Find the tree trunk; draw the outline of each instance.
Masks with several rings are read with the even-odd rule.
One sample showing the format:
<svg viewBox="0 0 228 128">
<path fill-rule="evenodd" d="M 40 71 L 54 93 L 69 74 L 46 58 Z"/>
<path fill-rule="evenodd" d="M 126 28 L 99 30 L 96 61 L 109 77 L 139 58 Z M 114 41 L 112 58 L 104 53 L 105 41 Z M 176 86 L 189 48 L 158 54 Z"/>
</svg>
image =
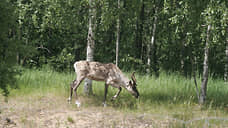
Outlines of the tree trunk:
<svg viewBox="0 0 228 128">
<path fill-rule="evenodd" d="M 180 67 L 181 65 L 180 69 L 181 67 L 180 71 L 181 69 L 181 74 L 187 78 L 187 72 L 188 72 L 186 68 L 189 66 L 187 64 L 186 66 L 185 57 L 186 57 L 185 53 L 187 49 L 186 48 L 187 46 L 186 41 L 184 38 L 182 41 L 180 55 Z"/>
<path fill-rule="evenodd" d="M 153 60 L 152 68 L 155 73 L 156 77 L 157 76 L 159 75 L 158 71 L 157 62 L 157 58 L 156 51 L 157 53 L 156 49 L 155 36 L 157 21 L 157 7 L 155 7 L 155 12 L 153 27 L 151 41 L 148 48 L 148 55 L 149 55 L 147 60 L 147 64 L 150 69 L 151 63 L 151 58 L 150 54 L 151 54 L 150 52 L 152 52 L 152 58 Z M 149 68 L 148 71 L 150 70 Z"/>
<path fill-rule="evenodd" d="M 151 47 L 150 43 L 148 43 L 147 48 L 148 49 L 147 52 L 147 70 L 146 68 L 147 73 L 150 73 L 150 69 L 151 65 L 150 67 L 151 63 L 151 53 L 150 55 L 151 51 Z"/>
<path fill-rule="evenodd" d="M 193 77 L 195 85 L 197 97 L 198 101 L 199 99 L 199 90 L 196 78 L 196 68 L 195 70 L 197 59 L 196 61 L 196 57 L 195 56 L 191 58 L 192 68 Z"/>
<path fill-rule="evenodd" d="M 184 76 L 184 63 L 185 65 L 184 60 L 184 56 L 185 46 L 185 42 L 183 39 L 181 46 L 180 58 L 181 70 L 181 71 Z"/>
<path fill-rule="evenodd" d="M 225 54 L 226 56 L 225 61 L 225 65 L 224 78 L 225 82 L 227 82 L 228 78 L 228 26 L 226 30 L 226 36 L 227 34 L 226 39 L 226 47 Z"/>
<path fill-rule="evenodd" d="M 139 16 L 137 17 L 136 30 L 136 41 L 135 48 L 139 50 L 140 51 L 141 51 L 143 47 L 142 43 L 143 45 L 143 32 L 144 16 L 144 8 L 145 4 L 144 6 L 144 1 L 142 0 L 142 3 Z M 137 59 L 141 59 L 141 52 L 135 52 L 135 56 Z"/>
<path fill-rule="evenodd" d="M 18 66 L 19 65 L 21 64 L 20 61 L 20 56 L 21 58 L 19 51 L 19 47 L 17 50 L 16 57 Z M 21 41 L 21 25 L 19 25 L 18 30 L 18 40 Z M 21 42 L 18 42 L 18 46 L 21 45 L 19 43 Z"/>
<path fill-rule="evenodd" d="M 120 17 L 118 13 L 117 24 L 117 33 L 116 46 L 116 66 L 118 66 L 119 52 L 119 41 L 120 37 L 119 39 L 120 35 Z M 118 0 L 118 9 L 120 12 L 120 0 Z"/>
<path fill-rule="evenodd" d="M 211 25 L 208 25 L 207 32 L 206 42 L 204 50 L 204 56 L 203 71 L 203 77 L 201 85 L 201 90 L 200 94 L 199 101 L 200 104 L 204 104 L 206 100 L 207 85 L 208 79 L 208 65 L 209 49 L 209 45 L 210 31 Z"/>
<path fill-rule="evenodd" d="M 86 60 L 89 61 L 93 61 L 94 51 L 95 44 L 94 37 L 94 32 L 93 32 L 95 29 L 95 18 L 96 14 L 95 16 L 96 11 L 93 2 L 92 4 L 92 0 L 89 0 L 89 6 L 90 4 L 89 13 L 89 26 L 87 40 L 87 56 Z M 86 78 L 85 80 L 84 89 L 84 93 L 87 95 L 91 95 L 92 93 L 92 80 Z"/>
</svg>

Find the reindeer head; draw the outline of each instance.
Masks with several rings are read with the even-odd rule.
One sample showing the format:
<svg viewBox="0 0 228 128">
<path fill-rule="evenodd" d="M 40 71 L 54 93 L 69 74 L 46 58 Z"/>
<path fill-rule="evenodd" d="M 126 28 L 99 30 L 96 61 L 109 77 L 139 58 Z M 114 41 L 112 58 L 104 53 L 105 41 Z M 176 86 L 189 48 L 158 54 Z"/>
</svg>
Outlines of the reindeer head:
<svg viewBox="0 0 228 128">
<path fill-rule="evenodd" d="M 130 80 L 127 86 L 127 90 L 134 96 L 136 97 L 134 98 L 138 98 L 139 97 L 139 93 L 136 87 L 137 86 L 136 81 L 135 74 L 134 76 L 135 72 L 133 72 L 131 76 L 132 80 Z"/>
</svg>

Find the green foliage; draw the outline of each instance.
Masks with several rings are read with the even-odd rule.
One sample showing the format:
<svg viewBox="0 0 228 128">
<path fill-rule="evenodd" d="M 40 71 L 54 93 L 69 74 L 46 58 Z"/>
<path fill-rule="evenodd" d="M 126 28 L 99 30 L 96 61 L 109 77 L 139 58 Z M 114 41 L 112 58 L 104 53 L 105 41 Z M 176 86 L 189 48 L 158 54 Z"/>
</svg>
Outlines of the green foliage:
<svg viewBox="0 0 228 128">
<path fill-rule="evenodd" d="M 14 17 L 13 13 L 14 9 L 8 1 L 4 0 L 2 1 L 0 1 L 0 11 L 1 9 L 0 18 L 0 26 L 1 30 L 0 33 L 0 75 L 0 89 L 2 89 L 5 96 L 7 96 L 9 92 L 8 91 L 8 85 L 9 85 L 13 86 L 15 81 L 14 77 L 16 72 L 15 68 L 13 67 L 16 62 L 16 55 L 17 43 L 13 38 L 13 27 L 15 27 Z"/>
<path fill-rule="evenodd" d="M 72 52 L 70 52 L 65 48 L 61 51 L 60 55 L 51 57 L 50 62 L 51 66 L 58 71 L 65 71 L 63 70 L 68 69 L 67 71 L 71 71 L 70 70 L 73 64 L 72 62 L 74 62 L 74 56 L 70 53 Z"/>
<path fill-rule="evenodd" d="M 87 30 L 86 29 L 86 24 L 87 22 L 85 17 L 80 17 L 77 15 L 87 15 L 87 12 L 83 6 L 87 6 L 82 2 L 77 2 L 69 0 L 67 1 L 53 1 L 49 0 L 45 1 L 35 1 L 30 0 L 26 1 L 19 1 L 16 3 L 16 12 L 18 16 L 17 19 L 19 23 L 18 38 L 24 45 L 22 46 L 26 49 L 28 49 L 26 53 L 24 51 L 20 56 L 23 65 L 33 66 L 38 67 L 42 67 L 42 65 L 49 63 L 51 65 L 56 62 L 55 68 L 58 70 L 64 70 L 61 68 L 67 68 L 70 66 L 63 67 L 66 63 L 66 58 L 65 54 L 72 54 L 75 60 L 86 56 L 81 54 L 84 50 L 86 39 Z M 74 48 L 73 50 L 67 50 L 68 53 L 66 53 L 65 49 L 71 49 Z M 67 61 L 71 60 L 68 55 Z M 64 57 L 59 57 L 63 55 L 64 53 Z M 79 55 L 75 55 L 76 52 Z M 67 63 L 73 63 L 71 61 Z"/>
<path fill-rule="evenodd" d="M 117 6 L 117 1 L 104 0 L 95 2 L 96 13 L 95 48 L 94 60 L 106 63 L 112 62 L 115 63 L 115 50 L 117 17 L 120 16 L 120 36 L 119 65 L 121 69 L 128 70 L 136 70 L 144 73 L 148 68 L 160 71 L 161 70 L 179 72 L 183 73 L 187 76 L 191 76 L 192 72 L 192 60 L 195 60 L 195 66 L 199 73 L 202 73 L 203 54 L 206 37 L 206 26 L 210 24 L 212 26 L 210 34 L 210 46 L 209 64 L 210 74 L 217 77 L 221 77 L 224 73 L 225 55 L 225 44 L 227 36 L 227 24 L 228 19 L 227 2 L 223 1 L 200 1 L 195 0 L 187 1 L 182 0 L 178 1 L 167 0 L 165 1 L 154 1 L 142 0 L 124 1 L 120 0 L 120 10 Z M 9 38 L 15 42 L 7 45 L 13 49 L 17 48 L 18 63 L 24 66 L 31 67 L 41 67 L 47 64 L 52 66 L 54 70 L 63 71 L 67 71 L 72 70 L 72 64 L 78 60 L 85 60 L 88 29 L 89 5 L 87 0 L 80 1 L 76 0 L 57 1 L 49 0 L 42 1 L 36 0 L 19 0 L 10 2 L 15 7 L 14 14 L 15 19 L 5 16 L 12 12 L 11 6 L 5 6 L 7 2 L 2 2 L 1 6 L 5 8 L 5 13 L 1 13 L 1 17 L 7 17 L 2 19 L 2 24 L 7 24 L 13 22 L 14 29 L 10 30 L 13 38 Z M 157 18 L 155 37 L 155 47 L 153 52 L 155 57 L 148 53 L 148 47 L 151 42 L 151 38 L 154 25 L 155 15 Z M 1 25 L 1 33 L 9 31 L 7 25 Z M 147 64 L 148 58 L 152 58 L 150 68 Z M 5 33 L 0 36 L 6 39 L 8 35 Z"/>
</svg>

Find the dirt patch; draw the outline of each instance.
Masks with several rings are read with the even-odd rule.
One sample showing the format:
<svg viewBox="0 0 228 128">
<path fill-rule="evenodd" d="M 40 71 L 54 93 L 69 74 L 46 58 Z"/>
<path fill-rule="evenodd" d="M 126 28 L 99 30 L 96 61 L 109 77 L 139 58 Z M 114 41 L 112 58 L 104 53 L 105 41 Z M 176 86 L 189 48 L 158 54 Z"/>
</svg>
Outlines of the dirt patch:
<svg viewBox="0 0 228 128">
<path fill-rule="evenodd" d="M 49 95 L 41 96 L 22 97 L 18 97 L 10 98 L 6 103 L 0 95 L 0 128 L 64 128 L 123 128 L 147 128 L 154 127 L 152 128 L 182 127 L 184 126 L 189 127 L 207 126 L 220 127 L 227 127 L 227 118 L 222 119 L 215 119 L 211 117 L 204 117 L 189 119 L 182 119 L 182 116 L 175 113 L 175 115 L 170 114 L 164 115 L 149 113 L 129 112 L 112 107 L 102 107 L 102 104 L 98 105 L 91 102 L 91 98 L 85 99 L 80 98 L 82 102 L 82 106 L 77 109 L 76 105 L 67 103 L 67 98 L 58 96 Z M 216 121 L 220 121 L 217 124 Z"/>
<path fill-rule="evenodd" d="M 66 99 L 53 97 L 54 96 L 44 96 L 46 97 L 40 96 L 42 97 L 21 98 L 9 99 L 8 103 L 1 101 L 0 112 L 0 127 L 7 128 L 16 128 L 20 127 L 27 128 L 34 127 L 57 128 L 92 128 L 90 127 L 98 128 L 108 127 L 123 128 L 121 127 L 127 128 L 136 127 L 140 128 L 151 127 L 157 126 L 161 122 L 157 123 L 154 119 L 147 119 L 141 114 L 135 114 L 123 113 L 120 111 L 107 107 L 105 108 L 101 106 L 99 107 L 90 106 L 77 108 L 75 105 L 66 103 Z"/>
</svg>

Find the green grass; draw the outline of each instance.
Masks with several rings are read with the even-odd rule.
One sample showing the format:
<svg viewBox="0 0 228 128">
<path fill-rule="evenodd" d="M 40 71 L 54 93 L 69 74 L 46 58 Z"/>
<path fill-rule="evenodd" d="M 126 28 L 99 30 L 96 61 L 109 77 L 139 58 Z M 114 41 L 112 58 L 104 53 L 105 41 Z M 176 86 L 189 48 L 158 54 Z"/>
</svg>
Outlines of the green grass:
<svg viewBox="0 0 228 128">
<path fill-rule="evenodd" d="M 198 103 L 196 94 L 195 87 L 193 80 L 184 77 L 176 74 L 171 74 L 161 73 L 159 79 L 152 76 L 136 74 L 137 83 L 138 85 L 138 90 L 140 93 L 140 99 L 138 100 L 134 99 L 125 89 L 120 93 L 120 97 L 114 102 L 109 102 L 114 106 L 131 108 L 138 107 L 138 105 L 143 106 L 146 108 L 151 106 L 153 104 L 167 104 L 171 105 L 174 104 L 189 105 Z M 10 96 L 25 95 L 36 93 L 44 94 L 47 93 L 54 93 L 57 95 L 68 96 L 70 84 L 76 77 L 74 72 L 68 73 L 60 73 L 46 68 L 39 70 L 23 69 L 22 74 L 17 76 L 18 84 L 19 89 L 11 89 Z M 228 98 L 228 83 L 226 83 L 222 80 L 209 78 L 208 84 L 207 97 L 207 101 L 206 106 L 211 107 L 227 107 L 228 103 L 227 96 Z M 93 91 L 95 95 L 94 100 L 102 100 L 104 95 L 104 82 L 99 82 L 93 81 Z M 110 98 L 118 91 L 114 88 L 109 86 L 108 94 L 108 98 Z M 83 84 L 82 82 L 78 90 L 79 96 L 83 94 Z M 200 79 L 198 79 L 198 86 L 200 86 Z M 130 73 L 126 73 L 127 76 L 130 76 Z"/>
<path fill-rule="evenodd" d="M 68 122 L 73 123 L 75 122 L 72 117 L 69 117 L 68 115 L 67 120 Z"/>
<path fill-rule="evenodd" d="M 118 90 L 112 87 L 109 87 L 107 101 L 108 106 L 119 110 L 124 112 L 131 113 L 149 113 L 157 115 L 165 115 L 177 119 L 185 121 L 200 117 L 228 117 L 228 83 L 226 83 L 222 80 L 209 78 L 208 84 L 207 97 L 207 103 L 203 106 L 198 105 L 194 82 L 193 79 L 188 79 L 180 75 L 176 74 L 167 74 L 163 72 L 158 79 L 152 76 L 136 74 L 136 77 L 138 85 L 137 87 L 140 94 L 140 98 L 136 99 L 128 93 L 124 88 L 120 95 L 115 101 L 111 102 L 110 99 Z M 10 97 L 25 96 L 41 96 L 46 95 L 51 93 L 57 96 L 68 98 L 69 94 L 69 90 L 70 84 L 76 77 L 74 72 L 68 73 L 61 73 L 47 69 L 42 69 L 38 70 L 32 69 L 24 69 L 21 75 L 17 76 L 19 89 L 10 89 Z M 83 94 L 83 82 L 78 89 L 78 94 L 79 98 L 84 100 L 82 106 L 86 107 L 93 106 L 102 106 L 102 103 L 104 95 L 104 82 L 99 82 L 93 81 L 93 91 L 95 96 L 90 96 L 88 97 Z M 210 120 L 210 122 L 215 122 L 215 124 L 219 124 L 222 122 L 219 120 Z M 193 123 L 200 124 L 204 124 L 204 120 L 200 120 Z M 182 127 L 183 124 L 174 123 L 173 125 L 176 127 Z M 196 80 L 200 86 L 200 78 Z M 128 76 L 130 76 L 130 73 L 124 73 Z M 70 119 L 66 119 L 71 123 Z"/>
</svg>

